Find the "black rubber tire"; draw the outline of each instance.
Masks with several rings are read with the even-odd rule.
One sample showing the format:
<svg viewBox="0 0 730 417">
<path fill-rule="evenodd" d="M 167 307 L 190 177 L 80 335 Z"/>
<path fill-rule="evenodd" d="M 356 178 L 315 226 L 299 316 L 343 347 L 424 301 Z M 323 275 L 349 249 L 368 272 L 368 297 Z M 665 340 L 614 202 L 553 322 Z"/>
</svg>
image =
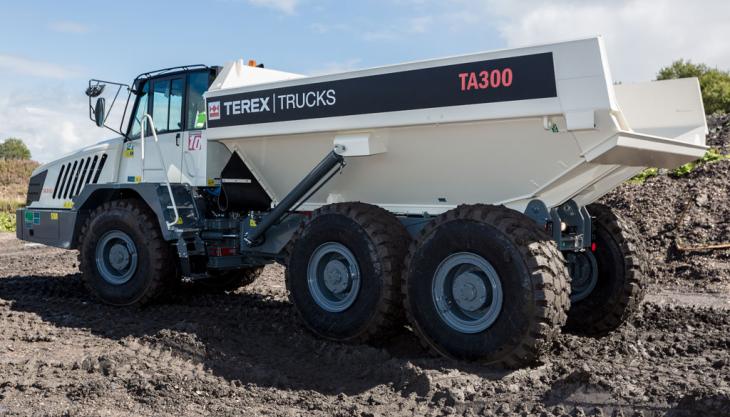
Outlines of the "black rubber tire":
<svg viewBox="0 0 730 417">
<path fill-rule="evenodd" d="M 123 199 L 105 203 L 92 211 L 80 231 L 79 246 L 79 265 L 86 288 L 98 299 L 105 303 L 116 306 L 139 305 L 147 304 L 162 295 L 168 285 L 176 278 L 175 269 L 176 258 L 169 243 L 162 238 L 159 224 L 154 215 L 143 202 L 132 199 Z M 131 237 L 138 253 L 138 262 L 136 271 L 129 281 L 120 285 L 113 285 L 104 280 L 99 273 L 95 260 L 96 245 L 101 237 L 110 230 L 121 230 Z"/>
<path fill-rule="evenodd" d="M 601 204 L 591 204 L 587 208 L 593 219 L 593 234 L 597 248 L 594 253 L 598 269 L 598 280 L 594 289 L 585 299 L 573 303 L 569 312 L 565 330 L 575 334 L 590 336 L 601 336 L 609 333 L 617 328 L 629 318 L 638 308 L 644 296 L 646 289 L 645 279 L 646 263 L 639 236 L 634 225 L 620 216 L 609 207 Z"/>
<path fill-rule="evenodd" d="M 190 283 L 190 287 L 208 294 L 220 293 L 234 291 L 239 288 L 247 286 L 253 283 L 263 271 L 265 267 L 253 267 L 244 269 L 228 270 L 217 272 L 209 272 L 210 277 Z"/>
<path fill-rule="evenodd" d="M 411 245 L 403 278 L 403 290 L 406 312 L 414 330 L 425 347 L 449 358 L 499 365 L 512 368 L 533 364 L 545 353 L 565 322 L 569 303 L 569 278 L 563 257 L 553 240 L 527 216 L 506 207 L 480 204 L 459 206 L 437 217 L 427 225 Z M 498 273 L 503 292 L 502 308 L 495 322 L 481 332 L 469 334 L 452 329 L 438 314 L 433 297 L 433 279 L 438 267 L 445 258 L 457 252 L 471 252 L 487 260 Z"/>
<path fill-rule="evenodd" d="M 324 206 L 313 212 L 310 218 L 304 222 L 289 246 L 286 273 L 286 283 L 290 298 L 304 324 L 314 333 L 326 339 L 352 343 L 376 342 L 391 335 L 398 325 L 404 324 L 400 296 L 400 275 L 410 237 L 401 222 L 389 212 L 379 207 L 363 203 L 338 203 Z M 310 257 L 318 247 L 327 242 L 337 242 L 345 246 L 354 254 L 360 270 L 361 281 L 359 293 L 352 306 L 341 312 L 330 312 L 323 309 L 314 300 L 307 285 L 307 270 Z"/>
</svg>

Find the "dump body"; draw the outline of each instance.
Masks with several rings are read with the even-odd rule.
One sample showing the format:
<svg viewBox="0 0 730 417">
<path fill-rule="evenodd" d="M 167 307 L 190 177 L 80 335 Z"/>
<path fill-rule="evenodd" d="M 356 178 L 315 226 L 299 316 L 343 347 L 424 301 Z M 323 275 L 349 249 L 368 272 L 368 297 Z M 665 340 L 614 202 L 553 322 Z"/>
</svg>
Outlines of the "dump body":
<svg viewBox="0 0 730 417">
<path fill-rule="evenodd" d="M 563 43 L 499 51 L 314 77 L 307 77 L 233 64 L 227 65 L 206 94 L 208 109 L 207 139 L 238 153 L 274 202 L 280 201 L 335 143 L 367 144 L 368 151 L 347 160 L 347 168 L 301 207 L 307 211 L 332 202 L 361 201 L 378 205 L 398 214 L 438 214 L 463 203 L 496 203 L 523 211 L 530 200 L 541 199 L 550 208 L 572 199 L 581 207 L 597 199 L 647 166 L 674 167 L 703 156 L 706 129 L 699 87 L 696 79 L 613 86 L 600 37 Z"/>
</svg>

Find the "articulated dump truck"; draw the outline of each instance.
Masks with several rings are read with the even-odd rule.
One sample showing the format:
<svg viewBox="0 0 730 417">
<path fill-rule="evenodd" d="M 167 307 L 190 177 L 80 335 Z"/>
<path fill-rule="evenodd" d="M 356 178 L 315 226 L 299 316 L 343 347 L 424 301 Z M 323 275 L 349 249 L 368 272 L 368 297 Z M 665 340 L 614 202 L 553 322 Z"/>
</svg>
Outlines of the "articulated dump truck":
<svg viewBox="0 0 730 417">
<path fill-rule="evenodd" d="M 87 289 L 101 301 L 116 306 L 148 303 L 182 282 L 212 291 L 229 291 L 253 282 L 266 264 L 277 262 L 285 266 L 287 291 L 302 323 L 319 337 L 342 342 L 378 342 L 409 325 L 427 348 L 451 358 L 517 367 L 536 362 L 561 330 L 598 337 L 617 328 L 636 310 L 645 290 L 642 236 L 611 207 L 594 202 L 647 166 L 672 168 L 703 156 L 707 128 L 697 79 L 614 85 L 600 37 L 568 42 L 452 57 L 320 76 L 303 76 L 236 61 L 222 67 L 194 65 L 141 74 L 129 85 L 91 79 L 88 90 L 90 119 L 120 135 L 37 168 L 30 179 L 26 207 L 17 211 L 17 235 L 20 239 L 79 251 L 80 267 Z M 109 115 L 116 102 L 120 108 L 127 98 L 118 128 Z"/>
</svg>

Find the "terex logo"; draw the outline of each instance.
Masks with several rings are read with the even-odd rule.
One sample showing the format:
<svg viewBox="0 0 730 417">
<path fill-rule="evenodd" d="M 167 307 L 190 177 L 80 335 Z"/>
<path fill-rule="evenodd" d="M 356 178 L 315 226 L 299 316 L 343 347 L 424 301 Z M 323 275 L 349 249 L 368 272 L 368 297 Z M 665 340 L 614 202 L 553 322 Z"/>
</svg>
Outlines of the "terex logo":
<svg viewBox="0 0 730 417">
<path fill-rule="evenodd" d="M 227 101 L 223 103 L 226 111 L 225 112 L 226 116 L 251 113 L 266 112 L 270 111 L 269 104 L 270 97 L 259 97 L 257 98 L 246 99 L 231 101 Z"/>
<path fill-rule="evenodd" d="M 213 102 L 208 102 L 208 120 L 219 120 L 220 118 L 220 103 L 219 101 L 215 101 Z"/>
</svg>

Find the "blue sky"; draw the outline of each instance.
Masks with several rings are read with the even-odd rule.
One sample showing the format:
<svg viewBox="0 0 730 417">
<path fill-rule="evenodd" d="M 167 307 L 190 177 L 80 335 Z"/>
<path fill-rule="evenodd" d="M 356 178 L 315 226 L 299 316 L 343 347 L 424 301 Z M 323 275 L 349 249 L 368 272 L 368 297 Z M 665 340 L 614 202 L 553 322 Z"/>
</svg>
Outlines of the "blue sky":
<svg viewBox="0 0 730 417">
<path fill-rule="evenodd" d="M 730 68 L 730 49 L 724 44 L 730 37 L 730 26 L 724 21 L 730 14 L 730 1 L 688 2 L 671 0 L 614 1 L 526 0 L 515 2 L 487 0 L 386 0 L 348 1 L 324 0 L 263 0 L 70 2 L 28 0 L 3 5 L 0 52 L 0 138 L 19 136 L 28 143 L 36 160 L 49 161 L 63 153 L 110 136 L 111 132 L 96 129 L 86 117 L 86 101 L 83 91 L 90 76 L 128 82 L 138 73 L 169 66 L 199 63 L 221 65 L 236 58 L 254 59 L 276 69 L 307 74 L 334 72 L 436 57 L 602 34 L 605 38 L 614 78 L 626 82 L 651 79 L 659 68 L 682 56 L 724 68 Z"/>
</svg>

